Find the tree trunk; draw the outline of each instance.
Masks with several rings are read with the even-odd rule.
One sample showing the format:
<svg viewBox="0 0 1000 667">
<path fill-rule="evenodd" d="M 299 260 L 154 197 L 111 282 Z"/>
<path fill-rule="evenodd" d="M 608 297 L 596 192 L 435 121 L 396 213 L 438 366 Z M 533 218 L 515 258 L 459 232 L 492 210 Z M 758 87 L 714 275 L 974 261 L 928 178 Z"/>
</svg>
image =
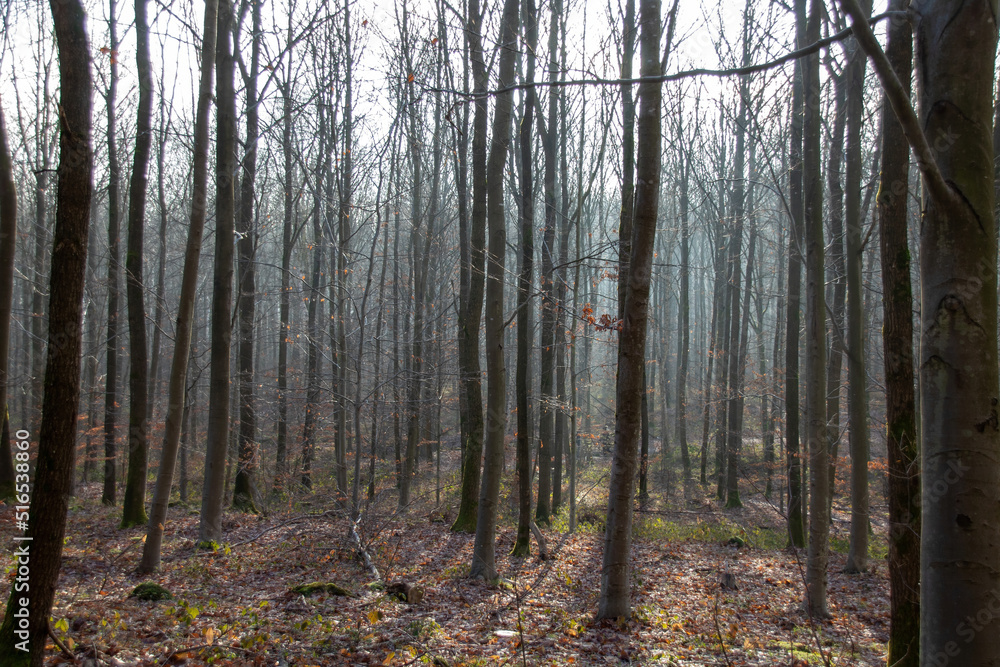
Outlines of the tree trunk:
<svg viewBox="0 0 1000 667">
<path fill-rule="evenodd" d="M 597 618 L 628 618 L 630 614 L 630 587 L 629 564 L 632 529 L 631 524 L 645 362 L 645 350 L 650 281 L 658 204 L 661 157 L 661 83 L 641 83 L 639 91 L 637 181 L 632 248 L 624 307 L 624 320 L 619 342 L 616 400 L 617 411 L 614 459 L 612 465 L 598 613 Z M 641 77 L 659 76 L 660 0 L 641 0 L 639 12 Z"/>
<path fill-rule="evenodd" d="M 323 331 L 317 321 L 322 295 L 320 282 L 323 272 L 324 240 L 321 221 L 323 177 L 329 167 L 328 155 L 331 151 L 327 145 L 326 134 L 327 119 L 324 109 L 337 106 L 325 95 L 320 95 L 317 100 L 318 140 L 317 160 L 314 176 L 312 220 L 313 224 L 312 263 L 307 311 L 307 327 L 306 398 L 302 432 L 300 482 L 305 489 L 312 489 L 312 471 L 311 466 L 314 455 L 314 435 L 320 396 L 319 363 L 319 342 Z M 323 68 L 326 63 L 316 62 L 317 68 Z"/>
<path fill-rule="evenodd" d="M 291 337 L 289 321 L 290 297 L 289 293 L 290 287 L 289 275 L 293 245 L 294 187 L 292 182 L 294 171 L 292 152 L 292 20 L 290 14 L 287 35 L 288 52 L 285 61 L 284 80 L 281 85 L 282 105 L 282 118 L 283 210 L 281 277 L 279 313 L 277 392 L 276 455 L 275 474 L 271 491 L 276 494 L 285 493 L 288 481 L 287 444 L 287 387 L 288 345 Z"/>
<path fill-rule="evenodd" d="M 832 513 L 832 504 L 835 491 L 836 468 L 840 436 L 840 399 L 844 349 L 843 338 L 845 334 L 844 315 L 846 292 L 846 264 L 844 254 L 844 230 L 843 207 L 844 190 L 841 181 L 844 150 L 844 132 L 846 117 L 846 76 L 842 74 L 834 81 L 834 120 L 826 173 L 829 193 L 829 226 L 830 234 L 828 283 L 831 287 L 826 294 L 829 299 L 829 327 L 830 335 L 826 369 L 826 406 L 829 458 L 830 463 L 828 467 L 829 481 L 828 514 Z"/>
<path fill-rule="evenodd" d="M 556 194 L 557 100 L 557 89 L 550 86 L 548 93 L 548 118 L 544 122 L 539 118 L 545 161 L 543 184 L 545 207 L 545 219 L 541 255 L 541 286 L 540 399 L 538 462 L 538 496 L 536 510 L 536 522 L 544 526 L 550 522 L 552 510 L 552 469 L 555 446 L 556 380 L 556 352 L 557 298 L 555 271 L 557 200 Z M 551 6 L 548 47 L 549 51 L 549 83 L 558 80 L 559 68 L 557 55 L 560 2 L 554 1 Z"/>
<path fill-rule="evenodd" d="M 420 117 L 420 105 L 413 86 L 409 86 L 406 93 L 408 97 L 409 129 L 408 141 L 412 173 L 411 210 L 411 240 L 413 288 L 413 322 L 407 404 L 407 434 L 398 506 L 402 508 L 410 503 L 410 490 L 416 470 L 418 453 L 417 448 L 420 437 L 420 409 L 424 381 L 423 372 L 424 305 L 427 270 L 427 259 L 424 249 L 430 240 L 430 229 L 421 229 L 424 225 L 421 198 L 423 156 Z M 412 73 L 411 54 L 408 41 L 402 50 L 406 68 Z M 404 3 L 402 13 L 404 34 L 408 32 L 407 25 L 408 11 Z"/>
<path fill-rule="evenodd" d="M 920 90 L 919 120 L 940 173 L 936 178 L 924 164 L 926 198 L 920 241 L 921 306 L 920 385 L 922 509 L 920 654 L 923 660 L 939 661 L 955 655 L 956 642 L 962 664 L 985 665 L 996 662 L 1000 651 L 1000 633 L 996 632 L 996 580 L 1000 573 L 1000 552 L 995 547 L 999 535 L 994 518 L 1000 494 L 995 481 L 1000 474 L 998 420 L 997 289 L 992 140 L 992 89 L 997 38 L 996 2 L 923 1 L 916 3 L 916 57 Z M 991 621 L 977 625 L 983 609 L 990 610 Z M 973 623 L 970 611 L 979 614 Z"/>
<path fill-rule="evenodd" d="M 829 528 L 828 501 L 829 491 L 829 457 L 826 418 L 826 348 L 825 337 L 826 325 L 824 256 L 822 211 L 823 205 L 823 190 L 821 177 L 820 112 L 819 56 L 814 54 L 805 59 L 803 77 L 805 100 L 805 114 L 803 126 L 803 197 L 805 213 L 806 269 L 806 359 L 808 419 L 807 438 L 810 461 L 809 540 L 806 573 L 806 608 L 811 617 L 824 618 L 829 616 L 827 601 L 827 575 Z M 811 0 L 806 43 L 818 41 L 820 34 L 822 6 L 819 0 Z"/>
<path fill-rule="evenodd" d="M 243 512 L 257 513 L 256 499 L 258 494 L 256 483 L 256 474 L 258 450 L 257 439 L 253 350 L 256 296 L 255 254 L 258 238 L 255 214 L 257 158 L 259 135 L 259 98 L 257 89 L 261 44 L 261 3 L 254 2 L 251 9 L 252 17 L 251 55 L 250 70 L 244 80 L 247 101 L 246 116 L 247 127 L 242 169 L 240 208 L 237 224 L 238 239 L 237 246 L 238 259 L 239 311 L 237 364 L 240 421 L 238 447 L 238 462 L 234 485 L 232 509 Z"/>
<path fill-rule="evenodd" d="M 159 211 L 158 256 L 155 302 L 155 312 L 153 322 L 153 332 L 150 355 L 149 383 L 147 405 L 147 422 L 151 431 L 153 420 L 153 411 L 159 389 L 159 380 L 161 331 L 165 310 L 166 235 L 168 220 L 168 210 L 166 200 L 165 171 L 165 157 L 167 150 L 167 128 L 169 124 L 169 114 L 166 108 L 166 103 L 161 102 L 158 131 L 157 174 L 157 195 Z"/>
<path fill-rule="evenodd" d="M 10 147 L 3 110 L 0 105 L 0 412 L 0 420 L 3 424 L 3 434 L 0 438 L 0 499 L 11 499 L 15 493 L 15 478 L 9 430 L 8 385 L 9 380 L 10 326 L 12 312 L 14 267 L 17 231 L 17 194 L 13 174 Z"/>
<path fill-rule="evenodd" d="M 118 378 L 119 316 L 120 203 L 119 198 L 120 169 L 117 148 L 116 125 L 116 101 L 118 78 L 118 68 L 116 56 L 112 55 L 110 59 L 110 73 L 109 86 L 106 99 L 108 123 L 107 135 L 108 157 L 108 285 L 107 308 L 104 435 L 105 439 L 105 471 L 102 503 L 113 506 L 117 503 L 116 435 L 119 391 L 117 385 Z M 109 26 L 111 55 L 118 53 L 116 0 L 109 0 Z M 38 335 L 35 340 L 40 341 L 42 336 Z"/>
<path fill-rule="evenodd" d="M 209 408 L 204 478 L 198 544 L 222 541 L 221 515 L 225 489 L 225 463 L 230 430 L 230 386 L 235 225 L 235 110 L 234 65 L 230 42 L 233 13 L 232 0 L 219 0 L 218 23 L 216 48 L 217 92 L 216 224 L 215 235 L 215 260 L 213 283 Z"/>
<path fill-rule="evenodd" d="M 486 307 L 486 356 L 488 380 L 487 402 L 488 410 L 484 471 L 478 507 L 474 547 L 470 575 L 491 581 L 497 577 L 495 558 L 495 538 L 501 474 L 503 465 L 506 424 L 506 375 L 503 351 L 504 321 L 503 312 L 506 241 L 503 176 L 510 137 L 512 90 L 496 95 L 492 137 L 487 173 L 493 175 L 487 182 L 488 198 L 489 254 L 488 261 Z M 519 19 L 518 0 L 504 0 L 503 13 L 500 26 L 498 87 L 502 89 L 514 82 L 514 60 Z M 478 17 L 478 2 L 470 0 L 470 14 Z"/>
<path fill-rule="evenodd" d="M 529 367 L 531 360 L 532 323 L 530 301 L 533 282 L 534 247 L 534 205 L 532 163 L 533 117 L 536 98 L 534 86 L 525 90 L 519 136 L 521 164 L 520 189 L 522 200 L 520 212 L 521 252 L 518 286 L 516 386 L 517 406 L 517 439 L 516 468 L 518 480 L 519 511 L 516 537 L 512 555 L 522 557 L 530 555 L 531 494 L 532 490 L 531 467 L 531 450 L 533 430 L 530 418 L 529 395 Z M 535 53 L 537 46 L 537 27 L 534 0 L 524 0 L 522 11 L 527 50 L 525 54 L 526 64 L 525 81 L 533 83 L 535 75 Z"/>
<path fill-rule="evenodd" d="M 201 61 L 201 77 L 195 121 L 192 200 L 189 233 L 186 247 L 176 327 L 176 333 L 169 385 L 167 418 L 159 468 L 139 572 L 150 573 L 159 569 L 162 539 L 180 436 L 191 342 L 198 273 L 198 266 L 206 212 L 207 188 L 208 129 L 215 58 L 215 47 L 218 12 L 217 0 L 207 0 L 205 10 L 205 20 Z"/>
<path fill-rule="evenodd" d="M 126 281 L 129 328 L 129 345 L 130 411 L 128 440 L 129 454 L 128 473 L 123 502 L 122 528 L 145 524 L 148 520 L 145 507 L 148 458 L 148 432 L 149 428 L 147 402 L 149 386 L 147 372 L 146 322 L 143 288 L 143 262 L 145 215 L 147 191 L 147 173 L 151 140 L 152 77 L 149 55 L 149 33 L 146 12 L 146 0 L 136 0 L 135 12 L 137 73 L 139 78 L 139 96 L 137 114 L 137 130 L 129 197 L 126 267 Z"/>
<path fill-rule="evenodd" d="M 802 152 L 803 119 L 805 99 L 804 78 L 805 60 L 799 59 L 796 64 L 792 103 L 791 136 L 789 152 L 789 189 L 790 225 L 788 252 L 788 296 L 785 346 L 785 418 L 788 491 L 788 534 L 790 546 L 800 548 L 805 546 L 805 521 L 803 503 L 802 457 L 800 441 L 799 358 L 802 258 L 800 249 L 803 241 L 803 222 L 804 216 Z M 807 44 L 806 29 L 806 0 L 795 0 L 796 34 L 796 47 L 801 48 Z"/>
<path fill-rule="evenodd" d="M 851 522 L 850 543 L 845 572 L 866 572 L 869 538 L 869 429 L 868 422 L 867 375 L 864 344 L 864 311 L 862 279 L 862 264 L 863 258 L 861 197 L 862 161 L 861 135 L 864 107 L 864 83 L 866 59 L 855 41 L 849 47 L 850 59 L 847 72 L 847 118 L 845 223 L 846 227 L 847 336 L 849 442 L 851 454 Z M 867 0 L 861 10 L 867 15 L 872 11 L 872 2 Z"/>
<path fill-rule="evenodd" d="M 680 351 L 677 370 L 676 425 L 677 438 L 682 460 L 684 493 L 685 498 L 690 498 L 691 492 L 692 474 L 687 432 L 687 383 L 689 363 L 690 331 L 690 252 L 689 203 L 688 189 L 691 165 L 688 154 L 680 154 L 680 163 L 679 204 L 681 257 L 680 266 L 680 296 L 678 320 Z M 679 114 L 678 119 L 678 142 L 684 142 L 683 127 Z M 666 433 L 667 423 L 661 426 L 661 432 Z"/>
<path fill-rule="evenodd" d="M 472 203 L 470 221 L 468 261 L 468 280 L 466 306 L 460 326 L 459 368 L 465 429 L 462 450 L 462 483 L 459 511 L 451 530 L 458 532 L 471 532 L 475 531 L 479 493 L 484 427 L 479 346 L 485 276 L 486 207 L 488 98 L 482 94 L 487 89 L 488 79 L 482 41 L 482 20 L 479 0 L 469 0 L 466 35 L 475 91 L 481 94 L 474 99 L 472 143 Z"/>
<path fill-rule="evenodd" d="M 744 219 L 746 209 L 745 188 L 745 170 L 747 149 L 746 130 L 749 101 L 749 77 L 742 76 L 739 85 L 739 111 L 736 123 L 736 142 L 734 166 L 734 182 L 731 208 L 733 221 L 730 236 L 729 258 L 731 278 L 729 285 L 729 310 L 730 326 L 728 352 L 728 369 L 729 385 L 726 452 L 726 508 L 742 507 L 738 483 L 742 437 L 743 387 L 745 375 L 745 354 L 740 341 L 745 338 L 745 322 L 749 313 L 749 303 L 746 303 L 745 313 L 741 319 L 741 265 Z M 742 46 L 742 61 L 744 66 L 750 64 L 750 47 L 749 36 L 752 17 L 752 7 L 749 0 L 745 4 Z M 749 259 L 746 280 L 749 289 L 751 273 Z M 752 259 L 753 248 L 751 244 L 749 253 Z"/>
<path fill-rule="evenodd" d="M 914 391 L 913 340 L 913 298 L 911 284 L 911 266 L 907 232 L 909 150 L 901 126 L 885 98 L 881 114 L 882 136 L 882 159 L 877 204 L 882 272 L 883 310 L 882 336 L 886 393 L 886 431 L 888 468 L 890 619 L 887 663 L 904 667 L 917 667 L 920 663 L 919 645 L 920 627 L 920 569 L 921 515 L 919 447 L 916 434 L 916 411 Z M 913 54 L 911 26 L 906 21 L 890 22 L 886 51 L 889 61 L 909 96 Z M 891 0 L 890 10 L 905 11 L 908 0 Z"/>
<path fill-rule="evenodd" d="M 92 85 L 90 71 L 90 47 L 87 41 L 83 6 L 74 0 L 60 0 L 51 3 L 59 55 L 60 81 L 60 156 L 56 198 L 56 217 L 51 260 L 52 273 L 49 283 L 49 330 L 42 413 L 28 530 L 15 551 L 22 566 L 30 563 L 30 575 L 23 593 L 12 587 L 0 633 L 0 662 L 8 666 L 43 666 L 51 608 L 59 575 L 69 497 L 73 481 L 77 409 L 80 389 L 81 320 L 92 187 L 93 158 L 91 144 Z M 15 613 L 27 610 L 27 628 L 15 623 Z M 20 464 L 19 474 L 27 474 L 27 464 Z M 31 443 L 18 437 L 18 451 L 22 451 L 20 442 Z"/>
</svg>

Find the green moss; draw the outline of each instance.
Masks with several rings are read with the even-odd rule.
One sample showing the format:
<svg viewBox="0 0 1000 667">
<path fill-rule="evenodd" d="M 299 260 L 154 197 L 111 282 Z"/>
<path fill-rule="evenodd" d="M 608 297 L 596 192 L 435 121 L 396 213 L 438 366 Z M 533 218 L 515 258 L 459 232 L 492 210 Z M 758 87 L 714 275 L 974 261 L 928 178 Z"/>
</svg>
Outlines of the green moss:
<svg viewBox="0 0 1000 667">
<path fill-rule="evenodd" d="M 133 597 L 140 600 L 151 601 L 159 601 L 173 599 L 173 595 L 164 587 L 152 582 L 145 582 L 140 584 L 130 593 L 129 597 Z"/>
<path fill-rule="evenodd" d="M 323 593 L 327 593 L 340 596 L 350 596 L 351 594 L 348 590 L 332 582 L 312 582 L 314 583 L 303 584 L 293 587 L 290 592 L 298 595 L 311 596 Z"/>
</svg>

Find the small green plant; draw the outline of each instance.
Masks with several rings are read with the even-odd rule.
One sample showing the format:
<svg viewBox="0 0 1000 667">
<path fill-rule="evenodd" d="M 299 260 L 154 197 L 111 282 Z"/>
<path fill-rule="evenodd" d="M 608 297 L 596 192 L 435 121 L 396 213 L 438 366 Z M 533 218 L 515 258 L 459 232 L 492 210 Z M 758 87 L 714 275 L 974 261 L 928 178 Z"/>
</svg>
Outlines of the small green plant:
<svg viewBox="0 0 1000 667">
<path fill-rule="evenodd" d="M 418 618 L 411 621 L 407 627 L 407 632 L 417 639 L 424 640 L 431 638 L 442 630 L 441 626 L 432 618 Z"/>
<path fill-rule="evenodd" d="M 189 626 L 196 620 L 200 613 L 200 609 L 196 606 L 190 605 L 187 601 L 182 599 L 178 602 L 176 606 L 172 606 L 167 609 L 167 613 L 177 618 L 179 622 L 183 623 L 184 625 Z"/>
</svg>

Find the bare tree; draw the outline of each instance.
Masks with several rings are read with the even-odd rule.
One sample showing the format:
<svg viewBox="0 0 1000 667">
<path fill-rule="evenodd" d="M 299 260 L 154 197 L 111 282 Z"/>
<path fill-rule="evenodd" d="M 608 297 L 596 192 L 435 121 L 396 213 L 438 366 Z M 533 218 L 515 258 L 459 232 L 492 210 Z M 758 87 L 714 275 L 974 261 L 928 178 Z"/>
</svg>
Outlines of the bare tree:
<svg viewBox="0 0 1000 667">
<path fill-rule="evenodd" d="M 484 429 L 479 339 L 484 297 L 487 202 L 487 151 L 488 99 L 485 93 L 488 83 L 485 55 L 482 43 L 482 13 L 479 0 L 468 0 L 466 31 L 468 58 L 473 73 L 474 103 L 471 153 L 472 169 L 472 205 L 462 246 L 461 302 L 462 310 L 459 322 L 459 368 L 462 399 L 461 403 L 463 430 L 462 457 L 462 484 L 460 506 L 452 531 L 474 532 L 478 510 Z M 465 181 L 460 162 L 459 181 Z M 460 144 L 459 156 L 465 156 L 464 147 Z"/>
<path fill-rule="evenodd" d="M 116 0 L 109 0 L 110 78 L 106 99 L 108 124 L 107 129 L 108 166 L 108 276 L 104 431 L 105 447 L 104 486 L 102 500 L 106 505 L 115 505 L 117 501 L 116 488 L 116 434 L 119 393 L 118 389 L 119 269 L 120 247 L 120 168 L 117 144 L 116 105 L 118 78 L 118 66 L 117 62 L 119 46 L 117 34 Z"/>
<path fill-rule="evenodd" d="M 495 175 L 487 181 L 489 242 L 486 293 L 486 354 L 488 385 L 487 398 L 487 421 L 483 480 L 481 487 L 470 576 L 492 580 L 497 577 L 495 559 L 495 538 L 501 475 L 503 464 L 506 423 L 506 375 L 503 352 L 504 318 L 503 314 L 506 241 L 503 174 L 511 132 L 512 91 L 507 90 L 497 95 L 487 173 Z M 514 61 L 519 20 L 519 0 L 504 0 L 503 11 L 500 25 L 498 87 L 503 90 L 514 81 Z M 470 0 L 470 15 L 479 16 L 478 1 Z"/>
<path fill-rule="evenodd" d="M 92 85 L 90 67 L 90 48 L 86 34 L 84 8 L 75 0 L 53 0 L 51 5 L 59 54 L 60 80 L 60 164 L 56 196 L 56 218 L 51 261 L 52 273 L 49 284 L 49 325 L 42 414 L 28 530 L 22 551 L 31 564 L 29 578 L 28 629 L 15 631 L 15 613 L 22 608 L 23 593 L 12 586 L 0 632 L 0 661 L 7 665 L 42 667 L 51 610 L 60 568 L 69 498 L 73 481 L 77 409 L 80 389 L 81 320 L 92 190 L 93 157 L 91 143 Z"/>
<path fill-rule="evenodd" d="M 803 80 L 805 115 L 803 125 L 803 196 L 805 219 L 806 275 L 806 362 L 808 421 L 807 436 L 810 467 L 809 525 L 808 558 L 806 572 L 806 607 L 811 616 L 824 618 L 829 615 L 827 600 L 827 575 L 829 528 L 828 498 L 830 491 L 828 438 L 826 420 L 826 345 L 825 341 L 826 321 L 823 231 L 823 191 L 821 173 L 820 127 L 821 123 L 819 61 L 817 53 L 805 58 Z M 819 41 L 823 8 L 819 0 L 811 0 L 806 36 L 807 43 Z"/>
<path fill-rule="evenodd" d="M 661 162 L 661 83 L 645 82 L 639 87 L 638 144 L 634 222 L 623 313 L 624 319 L 619 342 L 616 399 L 617 408 L 614 458 L 612 464 L 598 612 L 598 618 L 628 618 L 630 614 L 630 588 L 629 563 L 632 532 L 632 501 L 634 493 L 642 395 L 644 391 L 645 350 L 651 268 L 658 206 Z M 661 21 L 659 0 L 640 0 L 639 14 L 641 77 L 654 77 L 660 74 L 659 49 Z"/>
<path fill-rule="evenodd" d="M 169 385 L 168 406 L 164 439 L 142 558 L 138 568 L 141 573 L 153 572 L 159 569 L 162 540 L 174 470 L 180 441 L 185 400 L 188 365 L 190 353 L 199 261 L 206 214 L 209 131 L 209 112 L 212 95 L 212 81 L 215 67 L 216 33 L 219 13 L 217 0 L 206 1 L 201 58 L 201 74 L 194 130 L 193 183 L 190 223 L 184 261 L 176 327 L 176 333 Z"/>
<path fill-rule="evenodd" d="M 848 46 L 846 129 L 847 137 L 845 183 L 846 187 L 845 214 L 846 233 L 845 238 L 847 298 L 847 337 L 849 442 L 851 453 L 851 539 L 845 571 L 861 572 L 866 571 L 869 541 L 869 437 L 866 360 L 863 337 L 864 324 L 862 274 L 863 247 L 862 239 L 861 186 L 862 177 L 861 134 L 863 120 L 864 84 L 866 60 L 855 40 Z M 863 2 L 862 11 L 867 15 L 872 11 L 872 1 Z"/>
<path fill-rule="evenodd" d="M 10 340 L 10 329 L 13 294 L 14 262 L 17 231 L 17 197 L 12 165 L 10 148 L 3 109 L 0 105 L 0 403 L 2 430 L 0 437 L 0 498 L 12 498 L 15 493 L 15 471 L 13 463 L 10 436 L 8 398 Z"/>
<path fill-rule="evenodd" d="M 800 437 L 799 356 L 803 226 L 804 214 L 802 152 L 804 101 L 804 77 L 805 59 L 799 59 L 796 63 L 795 79 L 793 85 L 789 156 L 789 191 L 790 229 L 788 247 L 788 274 L 785 351 L 785 419 L 788 490 L 788 542 L 795 547 L 805 547 L 805 521 L 803 503 L 802 465 Z M 802 48 L 808 43 L 806 32 L 806 0 L 795 0 L 796 48 Z"/>
<path fill-rule="evenodd" d="M 261 37 L 261 3 L 245 1 L 242 11 L 246 11 L 246 4 L 251 5 L 251 58 L 248 70 L 241 66 L 246 97 L 246 138 L 243 155 L 239 213 L 236 221 L 238 264 L 239 313 L 237 362 L 238 366 L 240 419 L 238 449 L 238 461 L 234 484 L 232 508 L 249 513 L 257 513 L 256 498 L 258 493 L 255 478 L 258 460 L 256 413 L 254 398 L 254 330 L 256 299 L 256 286 L 255 255 L 258 242 L 258 231 L 256 223 L 256 189 L 260 99 L 257 80 L 260 72 Z M 240 51 L 234 44 L 234 55 Z"/>
<path fill-rule="evenodd" d="M 230 431 L 230 383 L 235 226 L 235 107 L 234 64 L 230 42 L 233 17 L 232 0 L 219 0 L 216 49 L 217 99 L 216 216 L 215 241 L 215 260 L 213 286 L 209 413 L 203 490 L 198 543 L 203 544 L 222 541 L 221 517 L 225 486 L 224 482 L 226 453 Z"/>
<path fill-rule="evenodd" d="M 151 140 L 152 79 L 149 52 L 149 35 L 146 0 L 136 0 L 135 11 L 137 73 L 139 77 L 139 97 L 137 113 L 136 139 L 129 197 L 126 266 L 130 358 L 129 363 L 130 408 L 128 442 L 129 464 L 123 503 L 122 527 L 141 525 L 149 521 L 145 509 L 148 447 L 148 392 L 146 332 L 146 318 L 143 293 L 143 243 L 147 189 L 147 173 Z"/>
<path fill-rule="evenodd" d="M 519 145 L 521 165 L 520 182 L 521 205 L 520 210 L 520 266 L 517 299 L 517 356 L 516 367 L 517 435 L 516 467 L 518 482 L 518 517 L 517 534 L 512 552 L 516 556 L 530 555 L 531 496 L 532 492 L 531 449 L 533 431 L 529 407 L 532 322 L 530 303 L 534 269 L 534 204 L 532 163 L 533 117 L 536 98 L 534 86 L 525 91 L 519 133 Z M 533 82 L 535 75 L 535 53 L 538 35 L 534 0 L 524 0 L 522 8 L 522 20 L 527 47 L 526 56 L 525 82 Z"/>
</svg>

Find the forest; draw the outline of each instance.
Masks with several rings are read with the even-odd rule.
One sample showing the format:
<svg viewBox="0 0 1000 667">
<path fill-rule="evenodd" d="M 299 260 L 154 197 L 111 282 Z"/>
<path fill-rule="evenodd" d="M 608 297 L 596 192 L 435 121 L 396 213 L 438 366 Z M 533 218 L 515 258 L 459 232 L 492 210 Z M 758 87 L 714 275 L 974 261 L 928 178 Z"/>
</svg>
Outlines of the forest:
<svg viewBox="0 0 1000 667">
<path fill-rule="evenodd" d="M 1000 664 L 1000 381 L 997 242 L 1000 218 L 1000 91 L 996 0 L 750 0 L 731 2 L 536 0 L 197 0 L 7 0 L 0 49 L 0 510 L 4 565 L 0 665 L 685 665 L 976 667 Z"/>
</svg>

